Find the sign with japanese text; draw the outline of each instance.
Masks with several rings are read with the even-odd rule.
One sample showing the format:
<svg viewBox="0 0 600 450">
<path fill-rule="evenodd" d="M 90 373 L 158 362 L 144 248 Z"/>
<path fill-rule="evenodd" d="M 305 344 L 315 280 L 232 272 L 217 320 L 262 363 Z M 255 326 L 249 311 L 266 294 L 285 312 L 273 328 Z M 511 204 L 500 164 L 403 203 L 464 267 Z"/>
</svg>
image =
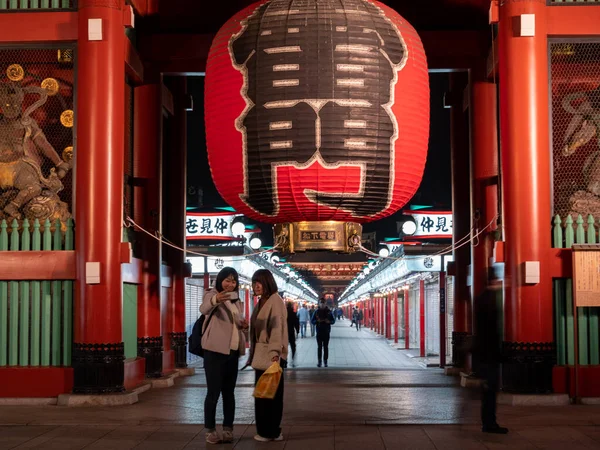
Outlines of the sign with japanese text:
<svg viewBox="0 0 600 450">
<path fill-rule="evenodd" d="M 600 245 L 577 245 L 573 246 L 573 257 L 574 287 L 575 303 L 577 307 L 596 307 L 600 306 Z"/>
<path fill-rule="evenodd" d="M 234 219 L 242 215 L 236 214 L 210 213 L 186 213 L 186 239 L 191 240 L 234 240 L 236 237 L 232 235 L 231 226 Z"/>
<path fill-rule="evenodd" d="M 416 231 L 412 237 L 419 238 L 452 238 L 453 229 L 452 226 L 452 212 L 425 212 L 413 213 L 405 213 L 413 216 L 417 227 Z"/>
</svg>

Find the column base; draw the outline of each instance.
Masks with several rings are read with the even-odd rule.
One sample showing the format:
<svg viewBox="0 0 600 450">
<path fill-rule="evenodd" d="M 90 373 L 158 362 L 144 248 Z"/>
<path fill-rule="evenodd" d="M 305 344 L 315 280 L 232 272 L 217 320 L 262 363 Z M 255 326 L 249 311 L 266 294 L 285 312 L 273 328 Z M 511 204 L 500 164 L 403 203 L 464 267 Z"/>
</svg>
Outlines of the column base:
<svg viewBox="0 0 600 450">
<path fill-rule="evenodd" d="M 74 379 L 73 394 L 103 394 L 120 393 L 125 391 L 124 384 L 124 342 L 119 343 L 94 344 L 78 343 L 74 343 L 73 348 L 72 363 L 74 375 Z"/>
<path fill-rule="evenodd" d="M 471 339 L 471 335 L 467 332 L 459 332 L 453 331 L 451 343 L 452 347 L 452 365 L 455 367 L 466 367 L 467 357 L 467 351 L 468 345 Z"/>
<path fill-rule="evenodd" d="M 187 368 L 187 332 L 170 332 L 171 338 L 171 348 L 175 354 L 175 368 Z"/>
<path fill-rule="evenodd" d="M 145 359 L 145 370 L 146 378 L 158 378 L 162 377 L 163 363 L 163 340 L 161 335 L 157 337 L 138 337 L 137 350 L 138 357 L 141 357 Z"/>
<path fill-rule="evenodd" d="M 503 391 L 511 393 L 530 394 L 546 394 L 552 392 L 552 371 L 553 367 L 556 363 L 556 345 L 552 342 L 539 343 L 515 342 L 503 342 L 503 350 L 502 379 Z"/>
</svg>

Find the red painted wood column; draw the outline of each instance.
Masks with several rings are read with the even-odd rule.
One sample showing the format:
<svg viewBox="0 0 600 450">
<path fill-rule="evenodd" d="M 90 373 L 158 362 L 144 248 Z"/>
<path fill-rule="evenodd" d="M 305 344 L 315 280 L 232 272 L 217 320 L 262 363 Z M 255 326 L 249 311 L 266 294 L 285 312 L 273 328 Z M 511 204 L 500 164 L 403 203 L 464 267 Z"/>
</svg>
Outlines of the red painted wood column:
<svg viewBox="0 0 600 450">
<path fill-rule="evenodd" d="M 404 311 L 405 333 L 405 349 L 410 349 L 410 298 L 409 289 L 404 289 Z"/>
<path fill-rule="evenodd" d="M 392 337 L 392 332 L 391 334 L 392 328 L 392 303 L 393 295 L 389 293 L 386 297 L 386 312 L 385 310 L 386 319 L 385 324 L 386 322 L 386 329 L 385 331 L 386 339 L 391 339 Z"/>
<path fill-rule="evenodd" d="M 548 54 L 546 24 L 546 0 L 536 0 L 525 2 L 501 2 L 500 11 L 499 34 L 500 112 L 502 152 L 503 218 L 505 246 L 505 280 L 504 291 L 505 357 L 503 365 L 503 390 L 518 392 L 549 392 L 552 388 L 551 372 L 555 359 L 555 344 L 553 340 L 553 300 L 550 267 L 545 255 L 551 243 L 551 202 L 549 128 Z M 521 14 L 535 14 L 535 36 L 520 36 L 518 32 Z M 540 262 L 540 283 L 526 284 L 524 266 L 526 261 Z"/>
<path fill-rule="evenodd" d="M 420 311 L 420 357 L 426 357 L 425 338 L 425 329 L 426 331 L 425 324 L 425 285 L 424 280 L 420 280 L 419 288 L 420 308 L 419 313 Z"/>
<path fill-rule="evenodd" d="M 186 248 L 185 214 L 187 185 L 187 116 L 185 98 L 187 90 L 185 77 L 174 77 L 165 82 L 173 96 L 174 115 L 171 124 L 171 139 L 168 150 L 163 148 L 163 211 L 167 218 L 164 222 L 164 234 L 172 243 L 181 248 Z M 163 245 L 163 250 L 166 256 L 166 260 L 172 271 L 172 286 L 167 311 L 172 315 L 168 321 L 170 329 L 164 351 L 173 350 L 175 359 L 175 368 L 187 368 L 187 335 L 185 313 L 185 279 L 189 275 L 185 261 L 185 255 L 182 251 Z"/>
<path fill-rule="evenodd" d="M 399 331 L 399 312 L 398 295 L 398 291 L 395 291 L 394 294 L 394 342 L 397 344 L 399 340 L 398 329 Z"/>
<path fill-rule="evenodd" d="M 124 67 L 125 38 L 122 9 L 123 1 L 109 0 L 80 0 L 78 17 L 77 88 L 77 130 L 75 220 L 76 228 L 77 275 L 74 314 L 75 319 L 73 358 L 75 393 L 123 392 L 124 372 L 124 347 L 122 335 L 122 309 L 121 252 L 123 208 L 125 78 Z M 100 19 L 102 23 L 102 40 L 88 40 L 88 19 Z"/>
<path fill-rule="evenodd" d="M 469 156 L 468 114 L 464 109 L 463 95 L 468 83 L 467 73 L 450 73 L 450 94 L 447 101 L 451 106 L 451 166 L 452 188 L 453 228 L 453 244 L 470 234 L 471 227 L 470 199 Z M 453 344 L 453 366 L 461 368 L 466 368 L 466 354 L 463 349 L 466 340 L 472 332 L 472 316 L 470 291 L 467 282 L 471 260 L 471 250 L 468 244 L 454 250 L 454 307 L 452 340 Z"/>
<path fill-rule="evenodd" d="M 134 176 L 136 180 L 134 191 L 134 221 L 149 231 L 162 231 L 161 214 L 161 140 L 162 105 L 161 84 L 155 83 L 137 87 L 134 91 Z M 138 286 L 138 320 L 137 325 L 138 347 L 138 356 L 146 359 L 146 377 L 155 378 L 162 376 L 163 338 L 161 331 L 161 242 L 139 231 L 138 235 L 142 261 L 142 284 Z"/>
</svg>

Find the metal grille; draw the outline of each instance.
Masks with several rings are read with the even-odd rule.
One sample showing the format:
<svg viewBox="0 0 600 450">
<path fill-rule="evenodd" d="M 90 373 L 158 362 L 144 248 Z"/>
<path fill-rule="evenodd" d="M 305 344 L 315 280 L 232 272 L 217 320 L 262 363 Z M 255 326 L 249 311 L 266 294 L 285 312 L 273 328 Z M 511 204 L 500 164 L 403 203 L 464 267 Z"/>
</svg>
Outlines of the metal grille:
<svg viewBox="0 0 600 450">
<path fill-rule="evenodd" d="M 0 11 L 4 10 L 13 11 L 25 12 L 29 11 L 34 12 L 40 9 L 77 10 L 77 0 L 0 0 Z"/>
<path fill-rule="evenodd" d="M 440 347 L 440 323 L 439 308 L 440 304 L 439 291 L 439 283 L 427 283 L 425 286 L 425 299 L 426 343 L 426 352 L 427 356 L 434 356 L 439 355 Z"/>
<path fill-rule="evenodd" d="M 452 357 L 452 337 L 454 321 L 454 287 L 455 277 L 449 275 L 446 279 L 446 328 L 447 332 L 446 339 L 446 354 L 449 358 L 448 360 L 450 361 Z"/>
<path fill-rule="evenodd" d="M 419 284 L 417 283 L 411 286 L 409 293 L 409 336 L 410 348 L 420 348 L 420 295 Z"/>
<path fill-rule="evenodd" d="M 74 151 L 74 53 L 72 48 L 0 48 L 0 218 L 12 219 L 67 220 L 71 215 L 73 181 L 71 168 Z"/>
<path fill-rule="evenodd" d="M 554 214 L 558 214 L 562 217 L 572 214 L 576 218 L 580 213 L 584 218 L 589 214 L 600 217 L 600 42 L 561 42 L 551 42 L 551 90 L 554 199 Z"/>
</svg>

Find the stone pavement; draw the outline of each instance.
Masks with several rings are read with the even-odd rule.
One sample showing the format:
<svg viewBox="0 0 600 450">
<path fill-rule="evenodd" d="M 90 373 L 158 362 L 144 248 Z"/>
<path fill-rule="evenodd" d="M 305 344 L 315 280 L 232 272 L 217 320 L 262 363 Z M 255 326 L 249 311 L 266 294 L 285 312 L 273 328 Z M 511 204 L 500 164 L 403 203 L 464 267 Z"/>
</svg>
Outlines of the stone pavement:
<svg viewBox="0 0 600 450">
<path fill-rule="evenodd" d="M 304 450 L 347 449 L 533 449 L 541 448 L 570 450 L 600 448 L 600 406 L 517 407 L 499 406 L 499 423 L 511 428 L 507 436 L 484 435 L 479 430 L 478 419 L 479 403 L 476 391 L 460 388 L 456 378 L 444 376 L 440 369 L 423 369 L 414 365 L 407 369 L 386 369 L 360 366 L 364 358 L 377 361 L 389 360 L 391 364 L 412 364 L 402 351 L 394 350 L 380 337 L 343 327 L 344 321 L 333 329 L 339 341 L 333 340 L 341 368 L 316 369 L 311 356 L 313 339 L 300 340 L 307 367 L 289 370 L 285 374 L 285 395 L 283 428 L 284 442 L 258 443 L 254 439 L 253 372 L 247 369 L 240 372 L 236 392 L 236 423 L 234 444 L 212 447 L 221 448 L 252 449 L 256 448 Z M 174 388 L 154 389 L 140 395 L 139 404 L 119 407 L 0 406 L 0 449 L 199 449 L 206 448 L 203 429 L 203 404 L 206 388 L 203 372 L 200 368 L 195 376 L 176 379 Z M 217 420 L 222 421 L 220 405 Z"/>
<path fill-rule="evenodd" d="M 368 368 L 391 369 L 403 369 L 407 368 L 418 369 L 423 368 L 417 362 L 408 357 L 405 351 L 392 348 L 386 339 L 367 329 L 357 331 L 355 327 L 350 328 L 350 320 L 337 321 L 332 328 L 329 349 L 329 359 L 328 363 L 330 368 Z M 317 361 L 317 346 L 316 337 L 310 337 L 310 328 L 306 327 L 309 335 L 305 338 L 297 338 L 296 368 L 315 368 Z"/>
</svg>

